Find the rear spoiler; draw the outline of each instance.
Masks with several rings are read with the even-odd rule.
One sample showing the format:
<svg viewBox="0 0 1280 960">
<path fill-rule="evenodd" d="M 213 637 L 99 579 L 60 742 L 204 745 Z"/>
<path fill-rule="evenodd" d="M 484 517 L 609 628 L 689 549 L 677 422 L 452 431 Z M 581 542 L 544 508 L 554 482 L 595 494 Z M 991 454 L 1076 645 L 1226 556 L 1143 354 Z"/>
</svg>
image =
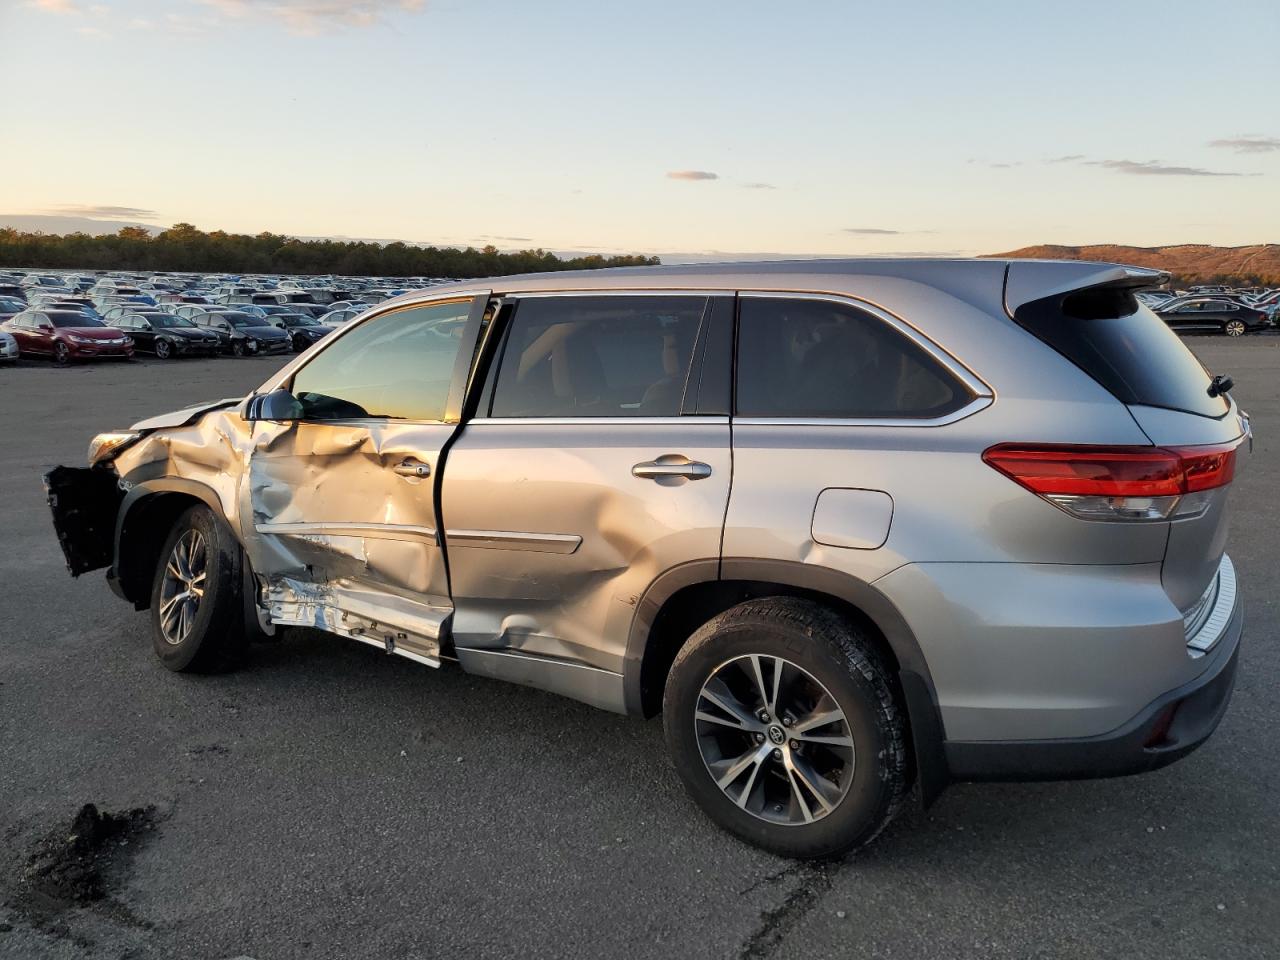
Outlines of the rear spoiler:
<svg viewBox="0 0 1280 960">
<path fill-rule="evenodd" d="M 1120 290 L 1136 290 L 1167 282 L 1171 276 L 1169 272 L 1143 267 L 1082 261 L 1009 261 L 1005 277 L 1004 306 L 1011 319 L 1019 307 L 1031 302 L 1053 296 L 1090 288 L 1109 287 Z"/>
</svg>

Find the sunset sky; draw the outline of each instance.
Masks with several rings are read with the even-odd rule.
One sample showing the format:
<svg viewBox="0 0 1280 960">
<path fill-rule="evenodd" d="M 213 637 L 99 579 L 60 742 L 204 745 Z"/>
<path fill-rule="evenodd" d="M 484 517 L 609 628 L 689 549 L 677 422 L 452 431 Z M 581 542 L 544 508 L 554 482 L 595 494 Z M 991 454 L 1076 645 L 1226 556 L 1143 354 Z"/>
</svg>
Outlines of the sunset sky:
<svg viewBox="0 0 1280 960">
<path fill-rule="evenodd" d="M 925 3 L 791 2 L 420 0 L 0 0 L 5 143 L 0 155 L 0 214 L 66 214 L 230 230 L 569 250 L 802 254 L 981 253 L 1036 243 L 1280 243 L 1280 6 L 1275 0 Z"/>
</svg>

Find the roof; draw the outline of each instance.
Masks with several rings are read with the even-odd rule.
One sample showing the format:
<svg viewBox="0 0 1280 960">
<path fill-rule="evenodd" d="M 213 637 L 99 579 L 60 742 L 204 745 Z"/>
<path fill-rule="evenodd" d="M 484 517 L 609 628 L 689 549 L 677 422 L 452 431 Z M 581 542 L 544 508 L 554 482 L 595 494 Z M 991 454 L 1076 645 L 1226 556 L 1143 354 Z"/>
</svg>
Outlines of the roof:
<svg viewBox="0 0 1280 960">
<path fill-rule="evenodd" d="M 1065 260 L 1040 260 L 901 258 L 815 259 L 668 265 L 538 273 L 457 282 L 429 288 L 431 295 L 487 291 L 497 294 L 520 291 L 639 289 L 670 290 L 787 290 L 851 294 L 870 300 L 894 312 L 904 307 L 925 288 L 952 297 L 991 313 L 1011 312 L 1024 303 L 1057 293 L 1105 283 L 1139 286 L 1155 284 L 1168 277 L 1163 272 L 1120 264 Z M 385 303 L 420 299 L 423 291 L 406 293 Z"/>
</svg>

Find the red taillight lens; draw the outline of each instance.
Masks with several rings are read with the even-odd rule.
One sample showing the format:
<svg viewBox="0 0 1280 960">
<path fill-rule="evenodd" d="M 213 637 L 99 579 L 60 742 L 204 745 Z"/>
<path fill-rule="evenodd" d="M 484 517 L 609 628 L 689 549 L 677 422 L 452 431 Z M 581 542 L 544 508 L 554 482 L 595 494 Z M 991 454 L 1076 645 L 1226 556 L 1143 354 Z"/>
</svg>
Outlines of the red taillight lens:
<svg viewBox="0 0 1280 960">
<path fill-rule="evenodd" d="M 1180 459 L 1176 453 L 1158 448 L 1063 446 L 1001 444 L 988 449 L 983 455 L 984 461 L 1037 494 L 1091 495 L 1098 496 L 1170 496 L 1183 492 Z"/>
<path fill-rule="evenodd" d="M 1157 520 L 1198 515 L 1208 508 L 1209 500 L 1193 494 L 1227 485 L 1233 479 L 1237 444 L 1225 444 L 1175 448 L 1112 446 L 1001 444 L 984 451 L 983 460 L 1016 482 L 1073 515 L 1088 520 Z"/>
<path fill-rule="evenodd" d="M 1130 497 L 1169 496 L 1215 488 L 1230 483 L 1234 475 L 1236 443 L 1182 448 L 1002 444 L 991 447 L 982 455 L 985 462 L 1034 492 L 1041 494 L 1085 495 Z"/>
<path fill-rule="evenodd" d="M 1187 492 L 1191 492 L 1211 489 L 1229 484 L 1233 480 L 1235 467 L 1237 443 L 1222 445 L 1174 448 L 1171 452 L 1176 453 L 1182 460 Z"/>
</svg>

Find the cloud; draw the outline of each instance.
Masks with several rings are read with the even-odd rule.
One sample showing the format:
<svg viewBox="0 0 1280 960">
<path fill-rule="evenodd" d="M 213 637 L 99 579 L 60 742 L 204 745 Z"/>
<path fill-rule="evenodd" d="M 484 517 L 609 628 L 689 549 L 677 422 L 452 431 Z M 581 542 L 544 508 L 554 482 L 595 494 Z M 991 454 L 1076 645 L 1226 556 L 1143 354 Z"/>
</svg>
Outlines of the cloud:
<svg viewBox="0 0 1280 960">
<path fill-rule="evenodd" d="M 486 235 L 479 235 L 475 239 L 491 241 L 498 241 L 514 243 L 528 243 L 533 242 L 533 238 L 510 236 Z"/>
<path fill-rule="evenodd" d="M 28 6 L 47 12 L 61 14 L 69 14 L 79 12 L 76 4 L 70 0 L 28 0 Z"/>
<path fill-rule="evenodd" d="M 415 13 L 424 9 L 426 0 L 198 0 L 228 19 L 243 19 L 253 17 L 264 17 L 280 21 L 292 32 L 309 35 L 340 27 L 366 27 L 378 24 L 388 13 L 403 12 Z"/>
<path fill-rule="evenodd" d="M 66 205 L 44 211 L 48 214 L 86 217 L 93 218 L 154 220 L 158 216 L 156 211 L 140 208 L 121 206 L 100 205 L 96 206 L 82 205 Z"/>
<path fill-rule="evenodd" d="M 1051 158 L 1044 162 L 1054 164 L 1059 163 L 1068 163 L 1081 161 L 1085 159 L 1085 155 L 1072 154 L 1074 155 L 1065 155 Z"/>
<path fill-rule="evenodd" d="M 775 185 L 769 183 L 759 182 L 751 182 L 743 185 L 744 189 L 763 190 L 772 190 L 777 189 Z"/>
<path fill-rule="evenodd" d="M 864 228 L 843 228 L 841 232 L 852 234 L 874 236 L 893 236 L 900 235 L 903 231 L 889 229 L 875 228 Z"/>
<path fill-rule="evenodd" d="M 670 179 L 686 181 L 704 181 L 719 180 L 719 175 L 712 172 L 696 170 L 679 170 L 667 172 L 666 177 Z"/>
<path fill-rule="evenodd" d="M 1246 135 L 1235 138 L 1210 140 L 1208 146 L 1216 148 L 1230 149 L 1238 153 L 1258 153 L 1280 151 L 1280 138 L 1254 135 Z"/>
<path fill-rule="evenodd" d="M 1116 172 L 1135 175 L 1168 176 L 1227 177 L 1247 176 L 1248 175 L 1236 172 L 1215 171 L 1194 167 L 1166 165 L 1154 160 L 1148 161 L 1114 160 L 1082 161 L 1089 165 L 1099 166 Z"/>
</svg>

